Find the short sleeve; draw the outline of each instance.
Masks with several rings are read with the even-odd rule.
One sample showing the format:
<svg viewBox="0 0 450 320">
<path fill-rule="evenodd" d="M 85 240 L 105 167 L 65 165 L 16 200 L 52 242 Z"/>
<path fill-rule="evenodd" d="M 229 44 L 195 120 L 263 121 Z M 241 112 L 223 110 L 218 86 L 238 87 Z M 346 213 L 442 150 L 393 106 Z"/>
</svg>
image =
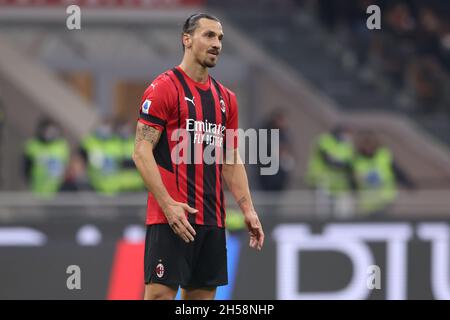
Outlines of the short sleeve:
<svg viewBox="0 0 450 320">
<path fill-rule="evenodd" d="M 142 98 L 138 121 L 139 121 L 156 128 L 161 131 L 163 130 L 173 111 L 176 106 L 177 97 L 176 96 L 176 89 L 169 79 L 166 79 L 160 76 L 150 84 L 145 91 Z"/>
</svg>

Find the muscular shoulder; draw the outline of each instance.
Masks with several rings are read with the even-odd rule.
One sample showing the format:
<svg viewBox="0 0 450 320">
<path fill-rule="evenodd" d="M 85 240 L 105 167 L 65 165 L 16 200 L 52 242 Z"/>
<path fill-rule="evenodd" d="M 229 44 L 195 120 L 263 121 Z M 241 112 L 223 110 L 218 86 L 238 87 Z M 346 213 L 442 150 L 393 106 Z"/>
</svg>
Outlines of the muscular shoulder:
<svg viewBox="0 0 450 320">
<path fill-rule="evenodd" d="M 174 102 L 174 99 L 177 99 L 177 89 L 173 81 L 169 76 L 168 72 L 164 72 L 157 76 L 146 89 L 144 93 L 143 98 L 144 99 L 149 96 L 159 96 L 170 101 L 167 102 Z"/>
</svg>

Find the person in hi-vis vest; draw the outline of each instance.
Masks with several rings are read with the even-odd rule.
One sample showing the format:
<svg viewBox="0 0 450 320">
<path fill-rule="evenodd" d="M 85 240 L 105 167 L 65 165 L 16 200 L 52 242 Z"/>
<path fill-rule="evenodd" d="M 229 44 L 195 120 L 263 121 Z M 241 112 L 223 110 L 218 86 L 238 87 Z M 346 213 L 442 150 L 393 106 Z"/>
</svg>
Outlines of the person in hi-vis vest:
<svg viewBox="0 0 450 320">
<path fill-rule="evenodd" d="M 122 144 L 119 138 L 114 134 L 112 125 L 110 121 L 104 119 L 94 132 L 82 140 L 80 151 L 87 164 L 87 169 L 89 182 L 93 189 L 98 192 L 107 195 L 112 195 L 120 192 L 121 186 L 120 169 L 123 155 Z"/>
<path fill-rule="evenodd" d="M 332 215 L 342 217 L 349 217 L 353 212 L 353 207 L 351 193 L 354 188 L 351 169 L 354 155 L 353 134 L 351 128 L 341 125 L 337 125 L 331 132 L 327 132 L 320 135 L 315 142 L 308 163 L 306 177 L 306 184 L 310 187 L 315 190 L 315 206 L 316 214 L 324 216 Z"/>
<path fill-rule="evenodd" d="M 357 143 L 357 152 L 353 161 L 352 167 L 353 175 L 357 191 L 357 212 L 364 215 L 382 215 L 394 201 L 397 195 L 397 183 L 401 183 L 409 189 L 414 188 L 414 184 L 406 175 L 395 162 L 392 152 L 386 147 L 382 145 L 373 133 L 369 131 L 364 131 L 358 134 Z"/>
<path fill-rule="evenodd" d="M 34 194 L 46 197 L 51 196 L 58 192 L 63 181 L 70 155 L 70 149 L 67 141 L 62 136 L 60 127 L 55 122 L 50 119 L 42 119 L 38 125 L 35 137 L 30 139 L 26 142 L 23 159 L 24 173 L 30 189 Z"/>
<path fill-rule="evenodd" d="M 332 194 L 337 194 L 351 190 L 351 166 L 354 154 L 354 150 L 351 130 L 343 126 L 338 126 L 330 132 L 321 134 L 316 141 L 308 163 L 307 180 L 307 184 L 314 188 L 320 188 L 325 190 Z"/>
</svg>

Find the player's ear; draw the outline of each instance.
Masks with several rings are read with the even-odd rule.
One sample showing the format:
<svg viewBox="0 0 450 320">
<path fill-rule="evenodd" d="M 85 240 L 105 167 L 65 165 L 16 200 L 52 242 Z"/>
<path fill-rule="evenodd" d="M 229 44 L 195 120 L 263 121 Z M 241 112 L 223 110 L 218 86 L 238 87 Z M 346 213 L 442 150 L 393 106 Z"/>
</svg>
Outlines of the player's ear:
<svg viewBox="0 0 450 320">
<path fill-rule="evenodd" d="M 184 33 L 183 36 L 182 40 L 184 45 L 186 48 L 190 48 L 192 45 L 192 38 L 190 34 L 186 33 Z"/>
</svg>

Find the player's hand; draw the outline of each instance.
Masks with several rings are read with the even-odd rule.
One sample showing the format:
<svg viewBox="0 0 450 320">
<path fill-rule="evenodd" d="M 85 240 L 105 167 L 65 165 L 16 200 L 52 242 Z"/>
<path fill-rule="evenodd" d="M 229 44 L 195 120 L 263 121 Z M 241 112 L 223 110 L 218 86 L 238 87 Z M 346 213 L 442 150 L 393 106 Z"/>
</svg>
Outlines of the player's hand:
<svg viewBox="0 0 450 320">
<path fill-rule="evenodd" d="M 250 247 L 259 250 L 261 250 L 263 246 L 264 240 L 264 234 L 262 226 L 260 222 L 257 213 L 254 211 L 252 211 L 246 214 L 245 215 L 245 223 L 249 232 L 250 239 L 249 244 Z"/>
<path fill-rule="evenodd" d="M 178 202 L 174 202 L 166 206 L 163 210 L 166 217 L 169 225 L 175 233 L 187 243 L 194 241 L 195 231 L 187 219 L 185 213 L 186 212 L 193 214 L 199 212 L 185 203 Z"/>
</svg>

